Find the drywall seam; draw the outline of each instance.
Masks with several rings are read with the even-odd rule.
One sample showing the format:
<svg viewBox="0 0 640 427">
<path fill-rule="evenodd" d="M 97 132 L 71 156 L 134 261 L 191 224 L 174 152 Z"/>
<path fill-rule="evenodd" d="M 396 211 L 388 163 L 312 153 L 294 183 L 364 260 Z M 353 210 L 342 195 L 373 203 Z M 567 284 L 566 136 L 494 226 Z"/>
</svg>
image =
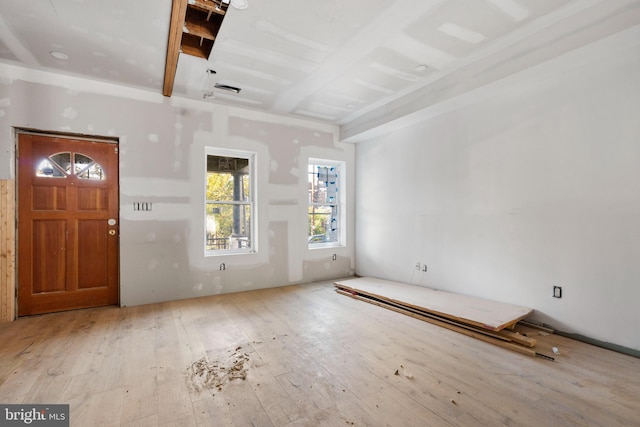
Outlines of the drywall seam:
<svg viewBox="0 0 640 427">
<path fill-rule="evenodd" d="M 585 61 L 583 53 L 587 50 L 593 51 L 590 58 L 595 56 L 616 57 L 615 52 L 627 50 L 640 45 L 640 24 L 588 45 L 541 63 L 488 84 L 426 107 L 384 123 L 370 127 L 362 132 L 349 134 L 344 137 L 342 127 L 340 141 L 345 142 L 351 142 L 355 143 L 365 141 L 431 118 L 468 106 L 478 104 L 495 96 L 496 91 L 503 90 L 512 81 L 531 74 L 539 73 L 540 69 L 547 68 L 549 63 L 558 64 L 553 73 L 563 72 L 578 67 Z M 561 67 L 561 71 L 557 70 Z"/>
<path fill-rule="evenodd" d="M 6 64 L 0 64 L 0 74 L 13 80 L 20 80 L 28 82 L 61 87 L 72 90 L 95 94 L 112 96 L 152 103 L 162 103 L 164 99 L 162 94 L 136 88 L 74 76 L 55 73 Z"/>
<path fill-rule="evenodd" d="M 0 39 L 19 60 L 30 66 L 38 66 L 39 64 L 35 57 L 20 41 L 11 30 L 2 16 L 0 14 Z"/>
<path fill-rule="evenodd" d="M 579 13 L 602 2 L 602 0 L 582 0 L 561 8 L 554 12 L 523 27 L 519 28 L 513 32 L 507 37 L 500 38 L 494 42 L 490 43 L 480 51 L 475 52 L 446 70 L 440 70 L 451 73 L 468 65 L 492 55 L 521 41 L 534 34 L 547 28 L 555 23 Z M 341 120 L 340 124 L 345 125 L 382 107 L 389 102 L 390 98 L 386 98 L 378 102 L 374 103 Z M 414 92 L 430 84 L 443 77 L 441 73 L 437 73 L 423 79 L 418 85 L 413 85 L 402 91 L 397 92 L 392 99 L 399 99 L 406 95 Z"/>
<path fill-rule="evenodd" d="M 322 131 L 330 133 L 337 133 L 338 129 L 338 126 L 306 119 L 299 118 L 246 109 L 239 107 L 228 106 L 226 107 L 229 117 L 234 117 L 252 120 L 266 121 L 270 123 L 292 127 L 299 127 L 316 131 Z"/>
</svg>

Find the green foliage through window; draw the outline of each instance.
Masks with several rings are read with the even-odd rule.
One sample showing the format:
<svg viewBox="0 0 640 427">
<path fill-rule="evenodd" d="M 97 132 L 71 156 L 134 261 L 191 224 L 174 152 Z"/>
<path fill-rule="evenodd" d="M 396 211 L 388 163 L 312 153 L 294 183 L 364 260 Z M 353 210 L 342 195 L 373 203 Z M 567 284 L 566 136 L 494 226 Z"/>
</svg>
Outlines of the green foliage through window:
<svg viewBox="0 0 640 427">
<path fill-rule="evenodd" d="M 252 249 L 252 219 L 253 203 L 251 190 L 251 157 L 234 157 L 208 154 L 207 159 L 206 214 L 206 250 L 211 251 Z"/>
</svg>

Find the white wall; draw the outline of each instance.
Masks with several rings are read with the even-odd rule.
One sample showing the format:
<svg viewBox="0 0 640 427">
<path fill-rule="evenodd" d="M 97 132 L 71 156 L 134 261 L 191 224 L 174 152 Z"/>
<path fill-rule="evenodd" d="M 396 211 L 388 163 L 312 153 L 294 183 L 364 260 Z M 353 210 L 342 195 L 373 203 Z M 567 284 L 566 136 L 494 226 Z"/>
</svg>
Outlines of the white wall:
<svg viewBox="0 0 640 427">
<path fill-rule="evenodd" d="M 411 283 L 528 306 L 536 309 L 536 318 L 561 330 L 640 350 L 640 153 L 640 37 L 636 28 L 543 64 L 423 112 L 423 120 L 356 145 L 356 273 Z M 563 298 L 551 298 L 553 284 L 563 286 Z M 416 261 L 429 265 L 426 274 L 415 270 Z"/>
<path fill-rule="evenodd" d="M 0 65 L 0 179 L 13 179 L 15 175 L 15 127 L 120 138 L 120 227 L 121 305 L 131 305 L 343 277 L 353 273 L 353 208 L 347 204 L 347 243 L 345 247 L 309 250 L 307 246 L 306 166 L 309 156 L 346 161 L 348 200 L 353 200 L 354 145 L 337 142 L 337 128 L 308 121 L 279 117 L 248 110 L 174 98 L 165 98 L 158 94 L 92 81 Z M 204 257 L 204 218 L 205 146 L 234 148 L 258 152 L 258 254 Z M 152 212 L 133 211 L 133 202 L 152 202 Z M 220 263 L 225 263 L 226 271 L 220 271 Z"/>
</svg>

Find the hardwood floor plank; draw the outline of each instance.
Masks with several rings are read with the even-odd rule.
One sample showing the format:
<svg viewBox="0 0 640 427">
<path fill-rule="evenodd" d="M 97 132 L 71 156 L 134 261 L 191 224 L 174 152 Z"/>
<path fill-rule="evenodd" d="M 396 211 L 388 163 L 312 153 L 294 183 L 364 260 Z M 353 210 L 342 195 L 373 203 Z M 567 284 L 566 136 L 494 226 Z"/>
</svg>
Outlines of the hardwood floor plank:
<svg viewBox="0 0 640 427">
<path fill-rule="evenodd" d="M 403 315 L 336 294 L 332 282 L 323 282 L 127 308 L 109 307 L 21 318 L 0 326 L 0 398 L 3 403 L 70 403 L 72 426 L 92 425 L 155 426 L 249 426 L 466 425 L 572 426 L 577 424 L 611 426 L 640 425 L 636 399 L 640 394 L 640 360 L 560 336 L 529 331 L 538 342 L 536 348 L 556 356 L 555 362 L 524 356 Z M 249 356 L 246 380 L 234 380 L 217 390 L 195 391 L 187 377 L 187 367 L 202 357 L 224 361 L 238 349 Z M 552 354 L 551 347 L 558 347 L 560 354 Z"/>
<path fill-rule="evenodd" d="M 149 422 L 154 418 L 157 424 L 158 406 L 158 393 L 157 368 L 152 367 L 138 372 L 130 377 L 130 380 L 126 388 L 126 392 L 123 404 L 122 417 L 122 422 L 124 425 Z"/>
<path fill-rule="evenodd" d="M 70 424 L 74 426 L 120 426 L 123 403 L 126 392 L 126 388 L 119 388 L 91 394 L 75 401 L 70 402 Z"/>
<path fill-rule="evenodd" d="M 221 397 L 215 398 L 209 393 L 202 393 L 208 397 L 207 398 L 199 399 L 193 402 L 194 410 L 194 417 L 197 426 L 207 427 L 212 425 L 229 426 L 234 426 L 234 421 L 230 411 L 228 403 Z"/>
<path fill-rule="evenodd" d="M 250 384 L 245 381 L 235 381 L 225 386 L 223 392 L 219 394 L 227 403 L 234 426 L 259 426 L 270 427 L 274 425 L 256 395 L 252 389 Z"/>
<path fill-rule="evenodd" d="M 122 427 L 155 427 L 159 426 L 158 415 L 156 414 L 144 418 L 135 420 L 130 422 L 123 422 Z"/>
<path fill-rule="evenodd" d="M 262 360 L 257 352 L 252 352 L 251 356 L 250 369 L 247 377 L 247 381 L 251 386 L 256 396 L 267 414 L 274 425 L 284 425 L 292 421 L 297 420 L 303 417 L 303 413 L 300 407 L 296 403 L 288 394 L 279 381 L 274 381 L 274 376 Z"/>
</svg>

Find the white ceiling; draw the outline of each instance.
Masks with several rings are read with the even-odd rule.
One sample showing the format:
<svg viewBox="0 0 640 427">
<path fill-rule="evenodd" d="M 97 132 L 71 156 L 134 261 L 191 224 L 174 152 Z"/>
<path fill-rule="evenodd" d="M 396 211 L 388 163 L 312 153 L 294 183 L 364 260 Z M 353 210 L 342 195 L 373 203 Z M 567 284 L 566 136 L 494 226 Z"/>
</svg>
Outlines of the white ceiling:
<svg viewBox="0 0 640 427">
<path fill-rule="evenodd" d="M 208 61 L 180 54 L 173 95 L 203 100 L 208 69 L 215 69 L 214 82 L 240 87 L 240 94 L 216 91 L 215 98 L 205 101 L 234 105 L 341 125 L 345 136 L 351 136 L 487 84 L 600 39 L 640 24 L 640 0 L 248 0 L 249 6 L 245 11 L 230 7 Z M 33 68 L 80 76 L 162 92 L 171 7 L 171 0 L 0 0 L 0 61 Z M 68 55 L 69 60 L 60 60 L 49 55 L 53 50 Z M 415 69 L 426 64 L 426 70 Z"/>
</svg>

